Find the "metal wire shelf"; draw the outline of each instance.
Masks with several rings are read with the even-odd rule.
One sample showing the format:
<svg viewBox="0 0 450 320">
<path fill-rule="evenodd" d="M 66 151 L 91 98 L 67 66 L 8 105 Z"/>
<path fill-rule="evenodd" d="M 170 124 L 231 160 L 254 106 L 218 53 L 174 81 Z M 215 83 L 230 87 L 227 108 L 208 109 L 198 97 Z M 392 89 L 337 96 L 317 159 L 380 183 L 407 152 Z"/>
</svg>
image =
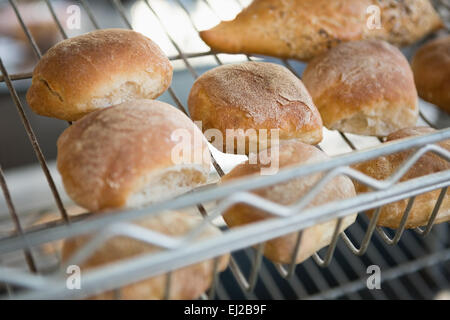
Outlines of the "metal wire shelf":
<svg viewBox="0 0 450 320">
<path fill-rule="evenodd" d="M 392 143 L 359 152 L 351 135 L 339 133 L 342 139 L 354 152 L 335 157 L 326 162 L 284 170 L 274 176 L 253 178 L 221 186 L 212 186 L 172 200 L 155 204 L 144 209 L 115 212 L 100 216 L 84 215 L 77 217 L 69 217 L 51 175 L 35 134 L 25 114 L 23 105 L 14 86 L 14 81 L 31 78 L 31 72 L 9 74 L 0 56 L 1 81 L 6 84 L 53 195 L 61 217 L 59 221 L 42 224 L 33 228 L 24 228 L 15 209 L 3 172 L 0 165 L 0 182 L 15 228 L 15 234 L 0 239 L 0 257 L 22 249 L 29 271 L 0 266 L 0 283 L 4 283 L 10 298 L 54 298 L 83 296 L 94 291 L 115 289 L 129 283 L 162 273 L 168 272 L 165 296 L 169 296 L 171 270 L 199 261 L 216 257 L 230 251 L 236 252 L 231 260 L 228 276 L 235 280 L 246 298 L 256 298 L 255 292 L 263 285 L 269 293 L 270 298 L 282 298 L 286 295 L 274 284 L 276 277 L 288 279 L 282 285 L 297 298 L 332 298 L 346 296 L 350 298 L 388 298 L 390 294 L 399 298 L 410 298 L 409 286 L 416 286 L 428 292 L 432 291 L 425 281 L 430 277 L 440 288 L 449 286 L 450 271 L 448 265 L 440 266 L 450 259 L 449 241 L 445 234 L 433 234 L 434 221 L 450 183 L 450 175 L 448 171 L 411 180 L 407 183 L 398 181 L 422 154 L 432 151 L 448 161 L 450 153 L 432 144 L 450 138 L 450 129 L 444 129 L 429 135 Z M 109 237 L 118 234 L 136 238 L 135 227 L 128 221 L 172 209 L 196 206 L 205 219 L 201 225 L 183 238 L 173 239 L 140 230 L 138 239 L 166 249 L 158 255 L 142 256 L 113 264 L 83 274 L 83 291 L 66 290 L 64 278 L 40 275 L 32 250 L 46 243 L 97 230 L 103 231 L 93 241 L 79 252 L 71 263 L 81 262 Z M 394 235 L 376 226 L 379 214 L 375 213 L 369 221 L 361 216 L 355 233 L 352 229 L 341 234 L 337 223 L 332 242 L 321 256 L 318 252 L 312 257 L 319 269 L 308 261 L 297 267 L 293 262 L 286 266 L 268 263 L 263 257 L 264 241 L 291 232 L 298 232 L 297 249 L 301 240 L 301 229 L 334 218 L 341 219 L 351 213 L 378 207 L 401 199 L 409 199 L 401 225 Z M 272 213 L 274 219 L 238 229 L 228 230 L 222 236 L 207 242 L 192 242 L 200 230 L 228 207 L 240 201 Z M 310 174 L 316 172 L 325 172 L 324 178 L 299 202 L 288 208 L 255 196 L 250 190 Z M 375 191 L 344 201 L 308 209 L 304 209 L 325 182 L 341 173 L 372 187 Z M 351 164 L 408 149 L 417 149 L 410 159 L 389 179 L 381 183 L 346 167 Z M 441 193 L 425 229 L 415 230 L 422 236 L 428 235 L 439 248 L 431 251 L 416 236 L 404 231 L 407 217 L 416 195 L 441 188 Z M 209 51 L 188 53 L 183 51 L 166 26 L 154 4 L 158 1 L 144 0 L 143 2 L 159 23 L 164 33 L 177 52 L 170 60 L 180 60 L 194 79 L 199 75 L 189 59 L 211 56 L 218 65 L 223 64 L 220 54 Z M 392 267 L 383 273 L 385 281 L 389 280 L 392 293 L 379 292 L 359 293 L 365 286 L 365 271 L 361 264 L 352 254 L 361 256 L 375 263 L 393 259 Z M 38 60 L 42 54 L 33 36 L 22 17 L 16 0 L 8 0 Z M 204 298 L 230 298 L 214 268 L 212 287 Z M 128 11 L 120 0 L 110 0 L 111 4 L 117 11 L 124 25 L 131 29 L 133 25 L 128 17 Z M 44 0 L 63 39 L 68 37 L 50 0 Z M 190 27 L 199 32 L 185 1 L 175 0 L 169 2 L 182 10 L 189 19 Z M 88 1 L 79 0 L 94 28 L 101 27 Z M 409 251 L 399 247 L 404 239 L 406 247 L 425 253 L 400 262 L 394 257 L 399 253 L 405 257 Z M 336 253 L 343 257 L 341 264 L 349 266 L 357 275 L 350 278 L 339 264 L 331 264 Z M 380 239 L 396 251 L 385 256 L 382 249 L 369 246 Z M 175 105 L 186 112 L 182 100 L 172 86 L 168 91 Z M 219 15 L 214 5 L 215 1 L 201 0 L 212 14 Z M 299 270 L 302 274 L 309 275 L 314 283 L 309 285 L 298 278 Z M 204 203 L 220 200 L 212 212 L 207 212 Z M 279 62 L 300 76 L 289 60 L 279 60 Z M 215 160 L 214 165 L 219 177 L 225 173 Z M 433 125 L 421 112 L 422 122 Z M 440 230 L 448 234 L 448 225 L 441 225 Z M 242 266 L 245 259 L 251 261 L 246 268 Z M 361 239 L 358 249 L 356 237 Z M 399 282 L 401 276 L 408 280 Z M 418 274 L 419 269 L 427 275 Z M 255 59 L 247 55 L 246 60 Z M 374 237 L 376 229 L 379 239 Z M 233 0 L 241 6 L 240 0 Z M 302 210 L 302 215 L 294 214 Z M 337 282 L 333 287 L 329 282 Z"/>
</svg>

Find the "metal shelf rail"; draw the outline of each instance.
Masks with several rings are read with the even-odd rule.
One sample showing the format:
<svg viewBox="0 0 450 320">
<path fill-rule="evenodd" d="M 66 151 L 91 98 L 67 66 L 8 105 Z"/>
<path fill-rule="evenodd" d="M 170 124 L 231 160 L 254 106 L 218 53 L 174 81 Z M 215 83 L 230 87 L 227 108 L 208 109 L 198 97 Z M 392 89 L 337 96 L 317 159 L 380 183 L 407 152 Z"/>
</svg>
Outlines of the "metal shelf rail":
<svg viewBox="0 0 450 320">
<path fill-rule="evenodd" d="M 401 178 L 424 153 L 432 152 L 450 162 L 450 153 L 434 143 L 450 138 L 450 129 L 442 129 L 428 135 L 385 144 L 362 150 L 353 136 L 342 133 L 337 133 L 353 152 L 333 157 L 327 161 L 281 170 L 277 175 L 253 177 L 222 185 L 211 185 L 168 201 L 156 203 L 145 208 L 113 212 L 101 215 L 86 214 L 74 217 L 69 216 L 58 192 L 14 84 L 16 80 L 32 78 L 30 72 L 9 74 L 0 56 L 1 81 L 6 84 L 51 190 L 61 217 L 59 221 L 26 228 L 22 224 L 16 211 L 0 163 L 0 184 L 16 230 L 12 235 L 0 239 L 0 281 L 6 288 L 4 298 L 75 298 L 106 290 L 116 290 L 119 297 L 121 286 L 159 274 L 167 273 L 166 298 L 170 289 L 170 275 L 173 270 L 206 259 L 215 259 L 222 254 L 233 252 L 229 270 L 218 276 L 214 269 L 212 288 L 202 298 L 331 298 L 430 298 L 438 289 L 449 288 L 450 272 L 448 262 L 450 255 L 447 223 L 434 227 L 435 219 L 450 184 L 450 170 L 402 182 Z M 39 269 L 35 253 L 42 245 L 95 230 L 96 236 L 66 264 L 80 264 L 110 237 L 121 235 L 152 244 L 162 249 L 158 254 L 138 256 L 83 273 L 83 290 L 66 290 L 65 275 L 59 271 L 47 274 Z M 287 233 L 298 232 L 297 249 L 301 242 L 301 230 L 329 219 L 338 219 L 331 245 L 297 267 L 293 261 L 288 265 L 272 264 L 263 258 L 264 242 Z M 195 206 L 204 217 L 204 221 L 184 237 L 174 238 L 140 228 L 129 222 L 138 218 Z M 201 230 L 235 203 L 245 203 L 270 213 L 274 218 L 236 229 L 225 230 L 221 236 L 205 241 L 195 239 Z M 283 206 L 256 196 L 251 190 L 319 172 L 323 173 L 323 178 L 298 202 L 289 206 Z M 324 184 L 337 175 L 345 175 L 371 187 L 373 191 L 353 198 L 312 208 L 306 207 Z M 349 165 L 405 150 L 414 150 L 412 156 L 386 181 L 377 181 L 350 168 Z M 160 25 L 165 35 L 177 52 L 169 60 L 182 62 L 194 79 L 199 75 L 192 62 L 195 58 L 211 56 L 218 65 L 223 63 L 221 54 L 209 51 L 189 53 L 185 52 L 166 26 L 163 18 L 155 5 L 159 1 L 142 1 Z M 416 196 L 440 188 L 440 194 L 426 227 L 405 232 L 406 219 Z M 409 199 L 400 228 L 394 232 L 375 226 L 382 206 L 402 199 Z M 383 265 L 383 291 L 365 290 L 366 266 L 372 264 Z M 42 53 L 22 17 L 16 0 L 8 0 L 38 60 Z M 363 214 L 359 215 L 357 223 L 341 234 L 337 232 L 341 219 L 347 215 L 378 207 L 370 220 Z M 128 9 L 120 0 L 111 0 L 110 4 L 122 19 L 122 27 L 133 28 Z M 186 27 L 198 32 L 197 24 L 184 0 L 167 1 L 185 14 L 189 22 Z M 2 263 L 4 257 L 22 251 L 28 268 L 7 266 Z M 102 27 L 88 1 L 80 0 L 80 4 L 95 30 Z M 44 0 L 63 38 L 68 36 L 50 0 Z M 175 105 L 185 112 L 185 106 L 172 86 L 168 92 Z M 221 16 L 215 6 L 217 1 L 201 0 L 213 15 Z M 291 61 L 277 60 L 299 76 Z M 215 160 L 214 165 L 219 177 L 225 173 Z M 205 203 L 217 203 L 208 213 L 205 207 Z M 433 125 L 421 111 L 422 122 Z M 245 56 L 246 61 L 256 57 Z M 423 241 L 425 235 L 429 241 Z"/>
</svg>

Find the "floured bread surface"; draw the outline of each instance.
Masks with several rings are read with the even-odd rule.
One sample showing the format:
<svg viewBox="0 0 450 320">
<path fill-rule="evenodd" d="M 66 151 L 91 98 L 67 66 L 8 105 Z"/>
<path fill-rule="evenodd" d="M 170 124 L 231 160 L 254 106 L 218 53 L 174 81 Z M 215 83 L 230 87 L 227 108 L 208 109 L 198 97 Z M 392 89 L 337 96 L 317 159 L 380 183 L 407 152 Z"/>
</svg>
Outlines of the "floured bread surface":
<svg viewBox="0 0 450 320">
<path fill-rule="evenodd" d="M 58 150 L 57 163 L 66 191 L 73 200 L 81 206 L 93 211 L 109 208 L 118 208 L 126 206 L 134 207 L 169 198 L 189 190 L 206 182 L 211 164 L 208 146 L 201 132 L 188 117 L 179 110 L 165 103 L 152 100 L 137 100 L 100 110 L 88 115 L 65 130 L 58 140 Z"/>
<path fill-rule="evenodd" d="M 135 31 L 119 29 L 105 29 L 91 32 L 65 40 L 57 44 L 48 51 L 37 64 L 33 72 L 32 84 L 27 93 L 27 101 L 33 111 L 41 115 L 72 121 L 77 120 L 88 113 L 105 107 L 137 99 L 153 99 L 162 94 L 170 85 L 172 78 L 172 67 L 168 59 L 158 46 L 150 39 Z"/>
<path fill-rule="evenodd" d="M 278 129 L 280 140 L 294 139 L 298 138 L 308 144 L 318 144 L 322 139 L 322 121 L 320 115 L 304 85 L 297 77 L 286 68 L 276 64 L 260 62 L 248 62 L 244 63 L 221 66 L 208 71 L 196 80 L 191 90 L 188 101 L 191 118 L 201 122 L 203 130 L 216 129 L 222 133 L 224 146 L 222 151 L 226 151 L 226 142 L 227 130 L 255 130 L 257 135 L 254 139 L 262 149 L 271 145 L 264 139 L 260 138 L 260 130 L 264 128 L 270 142 L 271 129 Z"/>
<path fill-rule="evenodd" d="M 362 135 L 385 136 L 398 129 L 415 125 L 418 118 L 418 98 L 411 69 L 407 60 L 397 48 L 383 41 L 372 40 L 343 43 L 311 61 L 308 65 L 303 75 L 303 80 L 321 114 L 325 126 L 329 128 Z"/>
</svg>

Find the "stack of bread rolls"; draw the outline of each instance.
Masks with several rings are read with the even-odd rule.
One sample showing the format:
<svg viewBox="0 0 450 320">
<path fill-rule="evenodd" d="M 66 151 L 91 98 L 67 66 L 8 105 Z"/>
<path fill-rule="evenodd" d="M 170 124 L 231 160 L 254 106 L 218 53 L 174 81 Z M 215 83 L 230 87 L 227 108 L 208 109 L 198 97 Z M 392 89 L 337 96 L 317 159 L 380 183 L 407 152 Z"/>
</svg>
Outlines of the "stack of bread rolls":
<svg viewBox="0 0 450 320">
<path fill-rule="evenodd" d="M 137 32 L 119 29 L 107 29 L 92 32 L 60 42 L 45 54 L 34 69 L 31 86 L 27 94 L 27 100 L 32 110 L 42 115 L 75 122 L 62 133 L 57 142 L 58 151 L 57 166 L 68 194 L 77 204 L 94 213 L 100 213 L 112 209 L 140 207 L 179 195 L 207 182 L 211 165 L 211 159 L 207 143 L 201 132 L 185 114 L 173 106 L 153 99 L 158 97 L 169 87 L 172 77 L 172 67 L 168 59 L 156 44 L 146 37 Z M 211 285 L 213 261 L 205 261 L 173 272 L 174 280 L 169 299 L 196 299 Z M 88 269 L 140 254 L 157 252 L 156 247 L 132 239 L 116 236 L 109 240 L 81 265 L 82 269 Z M 182 213 L 168 212 L 137 222 L 140 227 L 172 236 L 180 236 L 190 231 L 198 222 L 195 216 Z M 121 288 L 123 299 L 161 299 L 164 295 L 164 274 Z M 62 247 L 64 261 L 87 242 L 91 236 L 66 240 Z M 216 227 L 210 226 L 203 236 L 214 236 L 221 232 Z M 220 257 L 219 272 L 226 268 L 228 257 Z M 108 291 L 94 298 L 112 298 Z"/>
</svg>

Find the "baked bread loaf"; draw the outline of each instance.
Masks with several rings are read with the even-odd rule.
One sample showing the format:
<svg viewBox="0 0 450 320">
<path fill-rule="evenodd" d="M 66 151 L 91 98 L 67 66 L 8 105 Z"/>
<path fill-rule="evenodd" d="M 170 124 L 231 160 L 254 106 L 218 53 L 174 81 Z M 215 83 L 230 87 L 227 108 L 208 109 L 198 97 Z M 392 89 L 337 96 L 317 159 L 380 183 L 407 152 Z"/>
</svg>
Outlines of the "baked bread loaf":
<svg viewBox="0 0 450 320">
<path fill-rule="evenodd" d="M 400 165 L 410 157 L 414 151 L 409 150 L 367 161 L 353 166 L 356 169 L 378 180 L 384 180 L 391 176 L 397 169 Z M 440 189 L 416 196 L 414 203 L 408 217 L 406 224 L 406 228 L 413 228 L 426 225 L 428 221 L 440 193 Z M 432 153 L 427 153 L 421 157 L 407 173 L 402 177 L 400 181 L 405 181 L 441 171 L 450 170 L 450 164 L 444 159 L 439 156 Z M 408 198 L 394 203 L 388 204 L 382 207 L 377 225 L 394 229 L 399 227 L 402 218 L 408 202 Z M 428 127 L 415 127 L 400 130 L 388 136 L 387 141 L 391 141 L 404 138 L 431 133 L 436 130 Z M 450 220 L 450 193 L 448 190 L 444 199 L 436 219 L 436 224 Z M 356 192 L 361 193 L 370 191 L 368 187 L 355 181 Z M 437 144 L 450 151 L 450 139 Z M 368 212 L 371 217 L 373 210 Z"/>
<path fill-rule="evenodd" d="M 297 77 L 286 68 L 276 64 L 260 62 L 246 62 L 244 63 L 220 66 L 206 72 L 196 80 L 191 90 L 188 101 L 189 110 L 192 120 L 201 121 L 203 131 L 210 129 L 216 129 L 220 131 L 223 137 L 222 141 L 216 140 L 212 142 L 219 150 L 232 153 L 234 148 L 235 153 L 249 153 L 249 146 L 254 146 L 261 150 L 271 146 L 271 129 L 278 129 L 279 140 L 298 139 L 309 144 L 318 144 L 322 139 L 322 121 L 320 115 L 304 85 Z M 227 143 L 230 133 L 232 129 L 238 138 L 236 140 L 245 139 L 245 151 L 238 147 L 238 143 L 233 144 Z M 267 134 L 267 138 L 261 135 L 261 129 Z M 255 130 L 254 135 L 246 130 Z M 257 153 L 257 149 L 252 152 Z"/>
<path fill-rule="evenodd" d="M 109 239 L 86 260 L 80 266 L 81 272 L 130 258 L 145 254 L 156 253 L 162 250 L 158 247 L 141 241 L 123 236 L 116 236 Z M 171 277 L 169 299 L 196 299 L 211 286 L 214 267 L 214 260 L 208 260 L 173 271 Z M 202 218 L 179 212 L 166 212 L 159 215 L 141 220 L 135 224 L 141 227 L 169 236 L 180 237 L 186 234 L 201 222 Z M 138 282 L 120 288 L 120 298 L 126 300 L 134 299 L 139 300 L 164 299 L 167 275 L 163 274 Z M 65 240 L 62 249 L 62 260 L 66 261 L 92 238 L 91 234 Z M 205 241 L 205 238 L 220 236 L 220 230 L 210 224 L 199 236 L 199 241 Z M 219 257 L 217 272 L 221 272 L 227 268 L 229 258 L 229 254 Z M 113 299 L 115 294 L 112 290 L 94 295 L 89 299 Z"/>
<path fill-rule="evenodd" d="M 300 200 L 324 176 L 321 172 L 304 177 L 301 177 L 276 185 L 252 191 L 257 195 L 274 202 L 284 205 L 292 205 Z M 296 263 L 301 263 L 318 250 L 330 244 L 337 223 L 336 219 L 307 228 L 303 232 L 299 250 L 295 259 Z M 317 148 L 298 141 L 281 142 L 279 146 L 279 167 L 283 168 L 291 166 L 328 160 L 328 156 Z M 313 199 L 307 207 L 312 207 L 356 196 L 355 190 L 352 181 L 344 176 L 337 176 L 323 187 L 321 192 Z M 290 263 L 294 253 L 298 233 L 292 233 L 266 242 L 264 249 L 264 255 L 272 261 L 282 263 Z M 237 227 L 271 218 L 270 214 L 245 204 L 235 204 L 224 213 L 223 217 L 229 227 Z M 222 178 L 222 183 L 250 175 L 259 174 L 263 165 L 259 164 L 251 164 L 247 162 L 239 165 L 228 174 Z M 345 217 L 342 222 L 340 231 L 344 230 L 356 220 L 356 213 Z M 274 152 L 274 148 L 266 150 L 270 154 Z M 260 158 L 264 155 L 259 154 Z"/>
<path fill-rule="evenodd" d="M 411 69 L 407 60 L 397 48 L 383 41 L 373 40 L 360 41 L 344 43 L 313 59 L 308 65 L 303 74 L 303 80 L 321 114 L 324 124 L 328 128 L 362 135 L 385 136 L 401 128 L 414 126 L 418 119 L 418 98 Z"/>
<path fill-rule="evenodd" d="M 291 58 L 307 61 L 341 42 L 368 39 L 382 39 L 397 45 L 405 45 L 413 43 L 432 31 L 440 28 L 444 25 L 428 0 L 322 0 L 255 0 L 232 21 L 225 21 L 213 28 L 200 33 L 201 38 L 215 51 L 230 53 L 260 54 L 285 58 Z M 380 25 L 376 24 L 379 15 Z"/>
<path fill-rule="evenodd" d="M 206 182 L 211 164 L 210 156 L 207 144 L 201 132 L 187 116 L 176 108 L 157 100 L 136 100 L 93 112 L 75 123 L 64 131 L 57 141 L 58 150 L 57 166 L 68 194 L 77 204 L 91 211 L 96 211 L 107 208 L 136 207 L 178 195 Z"/>
<path fill-rule="evenodd" d="M 141 34 L 130 30 L 114 29 L 106 29 L 92 32 L 62 41 L 50 49 L 37 64 L 33 72 L 32 84 L 27 93 L 27 100 L 32 110 L 38 114 L 70 121 L 75 121 L 90 112 L 109 106 L 137 99 L 153 99 L 162 94 L 170 85 L 172 77 L 172 67 L 168 59 L 155 43 Z"/>
<path fill-rule="evenodd" d="M 444 37 L 438 38 L 427 43 L 417 51 L 412 61 L 412 69 L 414 73 L 415 81 L 419 95 L 425 100 L 430 102 L 450 113 L 450 34 Z"/>
</svg>

